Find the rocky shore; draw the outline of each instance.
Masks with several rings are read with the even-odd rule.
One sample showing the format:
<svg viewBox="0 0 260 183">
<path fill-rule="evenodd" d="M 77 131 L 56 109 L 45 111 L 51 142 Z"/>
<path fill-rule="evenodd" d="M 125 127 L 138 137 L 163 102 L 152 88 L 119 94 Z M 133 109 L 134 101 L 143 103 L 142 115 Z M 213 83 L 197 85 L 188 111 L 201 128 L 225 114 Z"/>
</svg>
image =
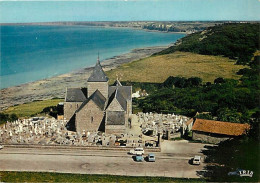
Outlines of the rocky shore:
<svg viewBox="0 0 260 183">
<path fill-rule="evenodd" d="M 7 88 L 0 90 L 0 111 L 1 111 L 11 106 L 31 102 L 35 100 L 44 100 L 54 98 L 64 98 L 65 92 L 66 87 L 82 87 L 86 86 L 88 77 L 89 77 L 92 71 L 92 67 L 88 67 L 65 74 L 45 79 L 16 86 Z M 167 48 L 169 46 L 159 46 L 157 47 L 150 47 L 138 49 L 135 49 L 128 53 L 122 55 L 116 56 L 106 60 L 101 63 L 105 71 L 111 70 L 116 68 L 122 64 L 126 63 L 143 58 L 147 57 L 155 53 Z"/>
</svg>

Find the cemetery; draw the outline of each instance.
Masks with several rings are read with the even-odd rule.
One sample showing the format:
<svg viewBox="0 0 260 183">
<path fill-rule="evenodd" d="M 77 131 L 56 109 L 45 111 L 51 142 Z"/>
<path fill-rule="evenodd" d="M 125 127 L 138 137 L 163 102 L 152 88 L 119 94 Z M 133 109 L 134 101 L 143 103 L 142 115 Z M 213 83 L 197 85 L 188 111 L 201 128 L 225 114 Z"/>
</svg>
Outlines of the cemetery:
<svg viewBox="0 0 260 183">
<path fill-rule="evenodd" d="M 16 145 L 14 144 L 47 145 L 79 146 L 95 146 L 118 147 L 159 147 L 161 139 L 170 139 L 174 137 L 180 137 L 183 124 L 189 120 L 188 117 L 171 114 L 143 113 L 142 112 L 137 114 L 132 114 L 130 124 L 125 133 L 119 134 L 107 134 L 104 132 L 99 131 L 95 132 L 88 132 L 83 130 L 81 133 L 67 130 L 66 125 L 68 121 L 64 120 L 58 120 L 54 118 L 42 117 L 34 117 L 27 119 L 19 119 L 13 122 L 7 122 L 0 127 L 0 144 L 9 144 Z"/>
</svg>

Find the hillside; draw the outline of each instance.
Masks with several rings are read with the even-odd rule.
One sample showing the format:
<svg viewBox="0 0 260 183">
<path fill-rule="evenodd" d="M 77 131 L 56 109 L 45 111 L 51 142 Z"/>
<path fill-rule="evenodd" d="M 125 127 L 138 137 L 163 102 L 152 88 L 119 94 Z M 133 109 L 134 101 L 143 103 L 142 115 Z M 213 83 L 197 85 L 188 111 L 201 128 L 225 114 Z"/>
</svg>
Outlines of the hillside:
<svg viewBox="0 0 260 183">
<path fill-rule="evenodd" d="M 207 28 L 206 30 L 189 35 L 179 40 L 176 45 L 169 48 L 156 54 L 161 55 L 168 54 L 172 53 L 176 51 L 181 51 L 197 53 L 205 55 L 222 55 L 229 58 L 237 60 L 237 64 L 247 64 L 252 57 L 254 52 L 259 49 L 259 31 L 260 23 L 249 23 L 239 24 L 233 23 L 231 24 L 218 25 L 216 26 Z"/>
<path fill-rule="evenodd" d="M 202 55 L 193 53 L 185 52 L 176 52 L 166 55 L 162 55 L 154 56 L 135 61 L 130 63 L 124 64 L 120 66 L 116 69 L 108 71 L 107 74 L 111 82 L 115 80 L 117 73 L 122 81 L 144 82 L 161 83 L 165 81 L 169 76 L 194 77 L 198 77 L 202 78 L 203 82 L 211 82 L 218 77 L 222 77 L 226 78 L 237 79 L 241 77 L 235 73 L 242 68 L 244 68 L 244 66 L 234 64 L 234 60 L 224 57 L 220 56 L 216 56 Z"/>
</svg>

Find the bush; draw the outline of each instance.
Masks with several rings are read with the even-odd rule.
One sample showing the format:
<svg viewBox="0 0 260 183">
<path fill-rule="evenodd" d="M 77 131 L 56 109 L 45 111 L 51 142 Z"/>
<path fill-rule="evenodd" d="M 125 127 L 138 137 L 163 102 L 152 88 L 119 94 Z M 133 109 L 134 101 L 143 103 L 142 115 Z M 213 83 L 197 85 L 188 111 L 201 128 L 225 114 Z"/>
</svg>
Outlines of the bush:
<svg viewBox="0 0 260 183">
<path fill-rule="evenodd" d="M 0 124 L 6 123 L 8 120 L 10 122 L 15 121 L 19 118 L 18 117 L 17 115 L 12 113 L 13 114 L 8 115 L 10 114 L 0 113 Z"/>
</svg>

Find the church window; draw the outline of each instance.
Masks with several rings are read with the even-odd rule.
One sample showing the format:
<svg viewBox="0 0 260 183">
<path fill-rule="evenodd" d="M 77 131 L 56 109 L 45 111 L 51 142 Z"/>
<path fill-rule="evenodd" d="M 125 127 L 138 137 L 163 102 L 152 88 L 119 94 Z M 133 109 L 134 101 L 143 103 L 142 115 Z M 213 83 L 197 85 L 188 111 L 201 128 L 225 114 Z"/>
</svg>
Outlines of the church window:
<svg viewBox="0 0 260 183">
<path fill-rule="evenodd" d="M 91 117 L 91 123 L 95 120 L 93 119 L 95 118 Z"/>
</svg>

